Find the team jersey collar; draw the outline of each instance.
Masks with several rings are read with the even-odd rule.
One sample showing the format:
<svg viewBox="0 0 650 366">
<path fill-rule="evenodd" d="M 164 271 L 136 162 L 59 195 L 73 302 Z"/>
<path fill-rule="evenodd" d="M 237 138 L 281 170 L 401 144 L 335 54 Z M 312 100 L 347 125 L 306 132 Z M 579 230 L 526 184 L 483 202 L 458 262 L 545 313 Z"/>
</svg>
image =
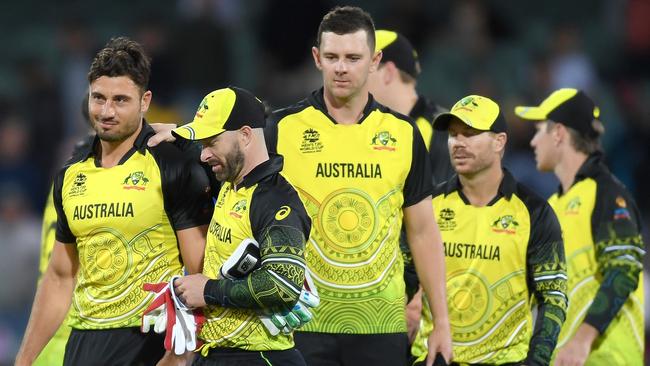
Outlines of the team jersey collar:
<svg viewBox="0 0 650 366">
<path fill-rule="evenodd" d="M 576 174 L 574 181 L 571 186 L 587 178 L 592 178 L 602 172 L 607 172 L 609 171 L 604 162 L 604 156 L 602 152 L 595 152 L 588 156 L 586 160 L 579 169 Z M 561 195 L 564 193 L 560 184 L 558 187 L 558 194 Z"/>
<path fill-rule="evenodd" d="M 500 198 L 504 197 L 509 200 L 515 192 L 517 182 L 509 171 L 505 168 L 503 168 L 503 178 L 500 184 L 496 196 L 488 203 L 488 207 L 494 205 Z M 466 196 L 462 192 L 462 187 L 458 175 L 454 174 L 447 183 L 445 189 L 445 195 L 448 195 L 454 192 L 457 192 L 465 204 L 469 205 L 470 203 Z"/>
<path fill-rule="evenodd" d="M 258 165 L 254 168 L 244 177 L 242 181 L 236 188 L 248 188 L 256 184 L 261 181 L 265 178 L 271 175 L 278 173 L 282 171 L 283 165 L 283 157 L 280 155 L 269 153 L 269 160 L 266 161 Z"/>
<path fill-rule="evenodd" d="M 418 95 L 418 98 L 415 104 L 409 113 L 409 117 L 415 120 L 423 116 L 426 119 L 430 119 L 434 116 L 436 109 L 433 103 L 426 98 L 421 95 Z"/>
<path fill-rule="evenodd" d="M 118 165 L 120 165 L 127 161 L 129 157 L 133 155 L 133 153 L 137 151 L 144 155 L 147 147 L 146 143 L 150 137 L 156 133 L 151 126 L 143 119 L 142 128 L 135 140 L 132 148 L 123 156 Z M 97 167 L 101 167 L 101 162 L 96 154 L 97 149 L 100 142 L 99 138 L 96 134 L 91 144 L 84 148 L 83 153 L 86 160 L 91 157 L 95 157 L 95 164 Z"/>
<path fill-rule="evenodd" d="M 316 90 L 312 93 L 308 99 L 309 103 L 315 108 L 320 111 L 328 117 L 334 124 L 338 124 L 332 116 L 328 113 L 324 98 L 324 89 L 322 86 L 320 89 Z M 366 105 L 364 108 L 362 118 L 356 123 L 360 124 L 369 116 L 372 111 L 378 108 L 379 104 L 375 100 L 372 94 L 368 93 L 368 100 Z"/>
</svg>

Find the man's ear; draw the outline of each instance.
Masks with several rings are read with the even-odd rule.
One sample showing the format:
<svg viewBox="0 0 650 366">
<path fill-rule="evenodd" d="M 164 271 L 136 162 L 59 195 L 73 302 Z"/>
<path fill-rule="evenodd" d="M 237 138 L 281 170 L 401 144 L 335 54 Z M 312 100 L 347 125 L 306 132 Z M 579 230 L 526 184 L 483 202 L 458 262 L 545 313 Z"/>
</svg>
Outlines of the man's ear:
<svg viewBox="0 0 650 366">
<path fill-rule="evenodd" d="M 554 123 L 550 132 L 555 146 L 559 146 L 564 140 L 568 138 L 568 131 L 565 126 L 559 123 Z"/>
<path fill-rule="evenodd" d="M 253 139 L 253 129 L 249 126 L 243 126 L 243 127 L 239 129 L 239 138 L 242 143 L 244 146 L 248 146 L 251 142 Z"/>
<path fill-rule="evenodd" d="M 507 134 L 505 133 L 499 133 L 495 134 L 495 150 L 500 152 L 502 156 L 505 151 L 506 146 L 507 142 Z"/>
<path fill-rule="evenodd" d="M 383 55 L 382 51 L 377 51 L 372 55 L 370 68 L 369 70 L 370 72 L 374 72 L 377 71 L 379 64 Z"/>
<path fill-rule="evenodd" d="M 322 65 L 320 59 L 320 53 L 318 48 L 314 46 L 313 48 L 312 46 L 312 54 L 316 67 L 320 70 L 322 70 Z"/>
<path fill-rule="evenodd" d="M 383 74 L 383 80 L 385 84 L 389 84 L 399 77 L 399 70 L 393 61 L 389 61 L 385 62 L 381 68 L 386 70 Z"/>
<path fill-rule="evenodd" d="M 147 112 L 149 108 L 152 97 L 152 92 L 148 89 L 143 95 L 141 99 L 141 113 L 143 114 Z"/>
</svg>

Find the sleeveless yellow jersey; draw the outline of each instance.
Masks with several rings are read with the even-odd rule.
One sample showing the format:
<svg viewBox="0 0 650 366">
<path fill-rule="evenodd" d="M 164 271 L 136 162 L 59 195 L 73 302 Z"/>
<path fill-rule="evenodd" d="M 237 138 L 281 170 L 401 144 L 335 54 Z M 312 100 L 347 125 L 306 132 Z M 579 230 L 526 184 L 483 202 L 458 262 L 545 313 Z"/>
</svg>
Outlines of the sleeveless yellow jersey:
<svg viewBox="0 0 650 366">
<path fill-rule="evenodd" d="M 198 336 L 207 343 L 202 351 L 204 355 L 212 348 L 236 348 L 253 351 L 284 350 L 293 347 L 293 336 L 289 334 L 270 335 L 257 316 L 261 313 L 271 311 L 286 311 L 295 305 L 301 290 L 305 275 L 304 250 L 305 242 L 310 230 L 310 220 L 296 191 L 279 173 L 282 169 L 282 157 L 273 154 L 270 159 L 254 168 L 237 187 L 229 182 L 224 183 L 219 194 L 207 236 L 206 253 L 203 274 L 217 281 L 210 280 L 206 286 L 205 297 L 209 305 L 204 310 L 207 320 Z M 245 238 L 255 238 L 260 245 L 261 266 L 241 280 L 218 279 L 221 266 Z"/>
<path fill-rule="evenodd" d="M 109 169 L 102 168 L 93 150 L 99 146 L 98 139 L 88 148 L 66 165 L 58 175 L 54 183 L 53 198 L 58 217 L 56 239 L 64 244 L 75 245 L 78 254 L 79 266 L 72 304 L 69 325 L 78 329 L 104 329 L 140 326 L 142 312 L 152 299 L 153 294 L 142 290 L 142 283 L 168 281 L 172 275 L 182 274 L 182 267 L 175 231 L 208 224 L 212 205 L 210 200 L 208 179 L 200 165 L 186 158 L 176 147 L 167 143 L 152 148 L 146 147 L 146 141 L 155 132 L 145 123 L 132 148 L 117 165 Z"/>
<path fill-rule="evenodd" d="M 640 233 L 640 216 L 635 203 L 625 188 L 605 167 L 601 155 L 593 155 L 586 161 L 577 174 L 575 182 L 567 192 L 554 194 L 549 200 L 559 219 L 563 231 L 567 257 L 569 300 L 567 318 L 559 338 L 558 347 L 563 346 L 574 334 L 582 322 L 586 322 L 600 331 L 601 335 L 595 343 L 587 363 L 589 365 L 639 365 L 643 364 L 644 344 L 644 327 L 643 286 L 641 282 L 642 258 L 645 252 Z"/>
<path fill-rule="evenodd" d="M 285 166 L 283 172 L 299 192 L 313 223 L 307 250 L 307 262 L 321 297 L 321 305 L 313 311 L 314 319 L 299 330 L 318 332 L 364 334 L 405 332 L 405 293 L 403 275 L 403 261 L 400 254 L 399 241 L 403 207 L 417 203 L 431 194 L 431 173 L 425 146 L 417 129 L 407 117 L 396 114 L 373 100 L 370 95 L 361 120 L 353 125 L 338 125 L 327 113 L 321 89 L 296 105 L 275 113 L 266 132 L 269 149 L 285 156 Z"/>
<path fill-rule="evenodd" d="M 433 200 L 434 213 L 441 231 L 446 259 L 448 307 L 452 334 L 454 361 L 461 363 L 499 364 L 535 360 L 547 365 L 564 317 L 566 278 L 561 233 L 557 219 L 546 202 L 516 182 L 509 172 L 504 169 L 504 177 L 496 197 L 487 206 L 477 207 L 470 204 L 462 193 L 458 178 L 454 177 L 448 182 L 440 185 Z M 430 310 L 424 305 L 421 328 L 413 345 L 412 352 L 415 357 L 422 359 L 427 355 L 427 339 L 433 327 Z M 534 321 L 531 306 L 538 303 L 539 317 Z"/>
</svg>

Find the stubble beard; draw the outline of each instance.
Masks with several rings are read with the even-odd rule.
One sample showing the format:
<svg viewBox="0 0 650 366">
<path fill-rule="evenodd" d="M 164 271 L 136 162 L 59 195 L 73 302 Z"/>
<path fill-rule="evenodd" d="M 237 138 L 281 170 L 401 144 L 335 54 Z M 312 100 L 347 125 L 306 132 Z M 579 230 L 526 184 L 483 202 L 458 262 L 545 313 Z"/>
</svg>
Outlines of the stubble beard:
<svg viewBox="0 0 650 366">
<path fill-rule="evenodd" d="M 235 144 L 235 146 L 230 153 L 226 155 L 225 159 L 225 163 L 222 172 L 215 173 L 216 179 L 222 182 L 229 182 L 234 183 L 243 168 L 244 162 L 244 155 L 242 151 L 239 146 Z"/>
</svg>

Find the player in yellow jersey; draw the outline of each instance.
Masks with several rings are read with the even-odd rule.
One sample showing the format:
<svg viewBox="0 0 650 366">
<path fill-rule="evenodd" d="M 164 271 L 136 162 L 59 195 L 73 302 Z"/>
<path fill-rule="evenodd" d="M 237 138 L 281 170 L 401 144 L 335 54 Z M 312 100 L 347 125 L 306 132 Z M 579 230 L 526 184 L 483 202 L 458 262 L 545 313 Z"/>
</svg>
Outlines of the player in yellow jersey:
<svg viewBox="0 0 650 366">
<path fill-rule="evenodd" d="M 299 299 L 305 277 L 305 245 L 311 226 L 311 221 L 296 191 L 280 172 L 284 166 L 282 156 L 268 154 L 264 140 L 265 113 L 263 104 L 248 91 L 235 87 L 230 87 L 213 91 L 203 99 L 192 122 L 174 130 L 176 137 L 200 141 L 203 146 L 200 160 L 210 165 L 218 180 L 222 183 L 208 233 L 203 273 L 183 277 L 175 281 L 175 292 L 191 308 L 203 307 L 206 321 L 198 335 L 205 343 L 194 365 L 305 365 L 305 361 L 295 348 L 291 333 L 270 334 L 259 318 L 260 313 L 283 313 L 292 309 Z M 234 278 L 220 277 L 221 269 L 243 241 L 251 238 L 258 242 L 261 265 L 254 270 Z"/>
<path fill-rule="evenodd" d="M 356 365 L 365 364 L 398 366 L 406 363 L 407 346 L 403 265 L 399 247 L 400 231 L 403 219 L 419 278 L 434 313 L 437 327 L 428 340 L 429 346 L 448 360 L 452 357 L 446 302 L 443 249 L 431 208 L 432 183 L 430 162 L 423 140 L 413 121 L 376 102 L 368 91 L 368 75 L 375 71 L 381 59 L 381 52 L 375 52 L 375 32 L 372 18 L 358 7 L 337 7 L 324 16 L 318 29 L 316 46 L 311 49 L 315 64 L 322 74 L 324 86 L 296 104 L 273 113 L 265 132 L 269 149 L 285 156 L 284 174 L 297 189 L 313 222 L 306 258 L 321 298 L 321 304 L 314 312 L 314 319 L 296 332 L 296 344 L 309 365 Z"/>
<path fill-rule="evenodd" d="M 557 192 L 549 200 L 559 219 L 563 232 L 567 258 L 569 281 L 569 306 L 566 320 L 559 338 L 554 364 L 559 366 L 604 365 L 610 366 L 627 365 L 642 365 L 644 356 L 644 298 L 641 277 L 644 249 L 641 234 L 641 216 L 633 198 L 627 190 L 607 168 L 600 147 L 600 137 L 604 131 L 603 124 L 598 120 L 600 111 L 590 97 L 581 90 L 566 88 L 555 91 L 538 106 L 516 108 L 515 113 L 523 119 L 535 121 L 537 131 L 531 142 L 535 152 L 538 170 L 553 171 L 561 183 Z"/>
<path fill-rule="evenodd" d="M 506 123 L 498 105 L 487 97 L 472 95 L 462 99 L 454 105 L 449 113 L 443 113 L 434 120 L 434 128 L 449 131 L 448 145 L 452 163 L 458 175 L 437 186 L 433 201 L 433 209 L 441 231 L 445 250 L 447 274 L 447 287 L 454 356 L 454 365 L 548 365 L 564 318 L 567 303 L 564 253 L 559 223 L 549 204 L 515 180 L 508 170 L 503 168 L 501 162 L 507 142 Z M 424 307 L 422 325 L 411 351 L 418 361 L 422 361 L 427 353 L 425 338 L 432 329 L 431 314 Z"/>
<path fill-rule="evenodd" d="M 154 364 L 165 355 L 162 336 L 152 333 L 141 334 L 139 327 L 143 311 L 154 296 L 142 290 L 142 284 L 160 282 L 182 273 L 183 264 L 189 272 L 200 272 L 207 226 L 212 208 L 209 192 L 209 181 L 200 165 L 187 159 L 182 152 L 169 143 L 151 149 L 145 144 L 154 131 L 142 120 L 153 94 L 147 89 L 150 66 L 149 60 L 140 45 L 126 38 L 114 38 L 94 58 L 89 74 L 89 119 L 97 135 L 90 146 L 71 159 L 56 177 L 53 190 L 53 200 L 57 213 L 56 239 L 48 267 L 39 286 L 26 332 L 16 360 L 17 365 L 30 364 L 59 327 L 70 307 L 71 311 L 69 322 L 72 330 L 66 347 L 64 365 Z M 168 352 L 165 361 L 176 357 Z"/>
</svg>

